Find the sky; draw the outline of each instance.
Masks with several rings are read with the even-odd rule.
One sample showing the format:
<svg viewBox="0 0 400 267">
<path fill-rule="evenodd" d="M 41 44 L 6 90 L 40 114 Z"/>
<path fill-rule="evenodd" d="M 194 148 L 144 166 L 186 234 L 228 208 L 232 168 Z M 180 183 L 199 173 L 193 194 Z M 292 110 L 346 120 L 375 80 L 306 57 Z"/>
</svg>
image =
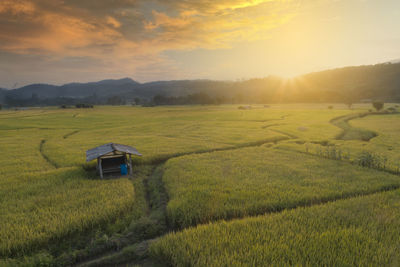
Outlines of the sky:
<svg viewBox="0 0 400 267">
<path fill-rule="evenodd" d="M 400 59 L 400 1 L 394 0 L 179 0 L 0 0 L 0 87 L 10 89 L 33 83 L 62 84 L 72 82 L 84 82 L 129 77 L 140 82 L 160 80 L 199 79 L 233 80 L 265 77 L 275 75 L 288 78 L 314 71 L 349 66 L 375 64 Z"/>
</svg>

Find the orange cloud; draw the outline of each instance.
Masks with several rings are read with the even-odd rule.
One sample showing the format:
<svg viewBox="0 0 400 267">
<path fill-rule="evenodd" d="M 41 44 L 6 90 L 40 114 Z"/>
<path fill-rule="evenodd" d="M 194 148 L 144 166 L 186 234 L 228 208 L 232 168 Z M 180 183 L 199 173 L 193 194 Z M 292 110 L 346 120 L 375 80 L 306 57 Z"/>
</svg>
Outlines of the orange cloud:
<svg viewBox="0 0 400 267">
<path fill-rule="evenodd" d="M 163 47 L 166 50 L 170 49 L 174 50 L 185 49 L 205 48 L 210 49 L 229 47 L 232 42 L 262 39 L 268 38 L 268 31 L 271 29 L 289 21 L 294 15 L 295 6 L 292 1 L 283 1 L 261 0 L 249 1 L 237 0 L 235 1 L 198 1 L 194 2 L 186 1 L 178 2 L 173 4 L 178 11 L 178 15 L 170 16 L 168 14 L 155 11 L 152 12 L 153 16 L 151 20 L 145 22 L 145 28 L 149 33 L 153 33 L 153 43 Z"/>
<path fill-rule="evenodd" d="M 66 57 L 88 57 L 104 62 L 103 67 L 118 68 L 133 72 L 151 65 L 172 65 L 159 55 L 164 51 L 173 50 L 187 50 L 200 48 L 211 49 L 230 47 L 234 42 L 266 39 L 270 30 L 289 20 L 296 12 L 295 0 L 225 0 L 218 1 L 206 0 L 187 0 L 175 1 L 157 0 L 153 2 L 134 0 L 97 1 L 65 0 L 1 0 L 0 5 L 0 51 L 5 51 L 10 53 L 44 55 L 55 60 L 61 60 Z"/>
<path fill-rule="evenodd" d="M 107 16 L 106 19 L 107 24 L 113 26 L 111 27 L 117 28 L 121 27 L 121 23 L 117 20 L 114 18 L 110 16 Z"/>
<path fill-rule="evenodd" d="M 132 20 L 142 19 L 124 15 L 130 10 L 104 8 L 104 10 L 93 12 L 87 9 L 88 2 L 79 7 L 79 4 L 69 5 L 67 1 L 54 1 L 50 4 L 44 0 L 26 0 L 12 1 L 6 0 L 0 4 L 0 13 L 6 14 L 8 20 L 0 33 L 0 38 L 6 40 L 0 47 L 0 49 L 21 52 L 33 50 L 56 52 L 66 52 L 73 48 L 75 53 L 79 48 L 107 46 L 122 47 L 136 47 L 144 44 L 157 46 L 148 48 L 154 50 L 206 48 L 217 48 L 229 46 L 229 42 L 250 39 L 252 40 L 266 38 L 266 31 L 283 23 L 290 17 L 290 5 L 284 4 L 292 1 L 255 0 L 189 1 L 164 2 L 159 4 L 166 6 L 168 11 L 172 9 L 179 14 L 172 16 L 165 12 L 156 11 L 157 6 L 140 6 L 144 9 L 154 8 L 151 12 L 153 18 L 137 21 L 134 26 L 130 25 Z M 24 30 L 13 32 L 14 24 L 26 27 L 38 32 L 34 35 L 25 34 Z M 23 17 L 17 22 L 15 17 L 20 13 L 29 14 L 29 16 Z M 131 1 L 118 1 L 122 6 L 133 3 Z M 127 30 L 131 32 L 132 38 L 126 35 Z M 7 33 L 7 23 L 10 29 Z M 125 30 L 120 30 L 123 25 Z"/>
<path fill-rule="evenodd" d="M 25 14 L 32 14 L 35 10 L 33 3 L 27 1 L 19 0 L 2 0 L 0 3 L 0 14 L 9 13 L 10 13 L 16 16 L 16 15 Z"/>
<path fill-rule="evenodd" d="M 160 27 L 167 28 L 172 28 L 177 29 L 182 28 L 189 25 L 191 22 L 191 15 L 196 14 L 192 12 L 188 13 L 186 12 L 180 17 L 169 17 L 167 14 L 159 12 L 158 12 L 154 10 L 152 12 L 154 20 L 155 21 L 151 21 L 145 22 L 144 28 L 147 30 L 152 30 L 156 29 Z"/>
<path fill-rule="evenodd" d="M 3 16 L 8 19 L 0 31 L 0 40 L 4 40 L 0 44 L 0 49 L 17 53 L 64 53 L 68 54 L 76 52 L 80 49 L 96 44 L 98 46 L 111 45 L 121 39 L 121 34 L 114 29 L 120 26 L 117 20 L 109 17 L 102 22 L 99 20 L 88 17 L 84 18 L 66 13 L 43 9 L 33 2 L 25 1 L 8 1 L 0 4 L 0 12 Z M 18 16 L 21 12 L 25 16 Z"/>
</svg>

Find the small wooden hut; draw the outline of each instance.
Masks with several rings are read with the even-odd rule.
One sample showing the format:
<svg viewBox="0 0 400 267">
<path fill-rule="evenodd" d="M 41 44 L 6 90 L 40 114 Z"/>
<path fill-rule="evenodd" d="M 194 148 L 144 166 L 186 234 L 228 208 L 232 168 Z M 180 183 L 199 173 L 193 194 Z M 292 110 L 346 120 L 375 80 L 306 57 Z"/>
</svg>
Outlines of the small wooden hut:
<svg viewBox="0 0 400 267">
<path fill-rule="evenodd" d="M 99 173 L 101 178 L 103 178 L 104 174 L 119 175 L 123 175 L 128 173 L 124 173 L 129 166 L 129 174 L 132 175 L 132 155 L 142 156 L 135 148 L 130 146 L 112 143 L 106 144 L 86 151 L 86 161 L 89 162 L 97 158 L 97 163 L 96 168 Z"/>
</svg>

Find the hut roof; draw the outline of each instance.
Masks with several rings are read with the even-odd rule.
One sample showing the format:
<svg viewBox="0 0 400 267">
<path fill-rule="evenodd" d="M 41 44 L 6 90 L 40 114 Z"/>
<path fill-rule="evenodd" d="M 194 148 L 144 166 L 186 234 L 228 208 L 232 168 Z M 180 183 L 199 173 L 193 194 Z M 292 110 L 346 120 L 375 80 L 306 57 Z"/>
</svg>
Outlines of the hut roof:
<svg viewBox="0 0 400 267">
<path fill-rule="evenodd" d="M 116 151 L 139 156 L 143 156 L 136 150 L 136 148 L 130 146 L 112 143 L 108 143 L 108 144 L 103 145 L 86 151 L 86 161 L 88 162 L 97 158 Z"/>
</svg>

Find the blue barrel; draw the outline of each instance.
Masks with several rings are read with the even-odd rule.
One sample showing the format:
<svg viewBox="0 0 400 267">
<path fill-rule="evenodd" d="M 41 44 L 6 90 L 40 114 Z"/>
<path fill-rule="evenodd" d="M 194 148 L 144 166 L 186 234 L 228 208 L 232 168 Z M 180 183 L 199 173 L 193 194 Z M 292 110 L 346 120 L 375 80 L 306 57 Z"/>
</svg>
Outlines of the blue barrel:
<svg viewBox="0 0 400 267">
<path fill-rule="evenodd" d="M 127 173 L 127 165 L 126 164 L 122 164 L 120 165 L 121 175 L 127 175 L 128 171 Z"/>
</svg>

